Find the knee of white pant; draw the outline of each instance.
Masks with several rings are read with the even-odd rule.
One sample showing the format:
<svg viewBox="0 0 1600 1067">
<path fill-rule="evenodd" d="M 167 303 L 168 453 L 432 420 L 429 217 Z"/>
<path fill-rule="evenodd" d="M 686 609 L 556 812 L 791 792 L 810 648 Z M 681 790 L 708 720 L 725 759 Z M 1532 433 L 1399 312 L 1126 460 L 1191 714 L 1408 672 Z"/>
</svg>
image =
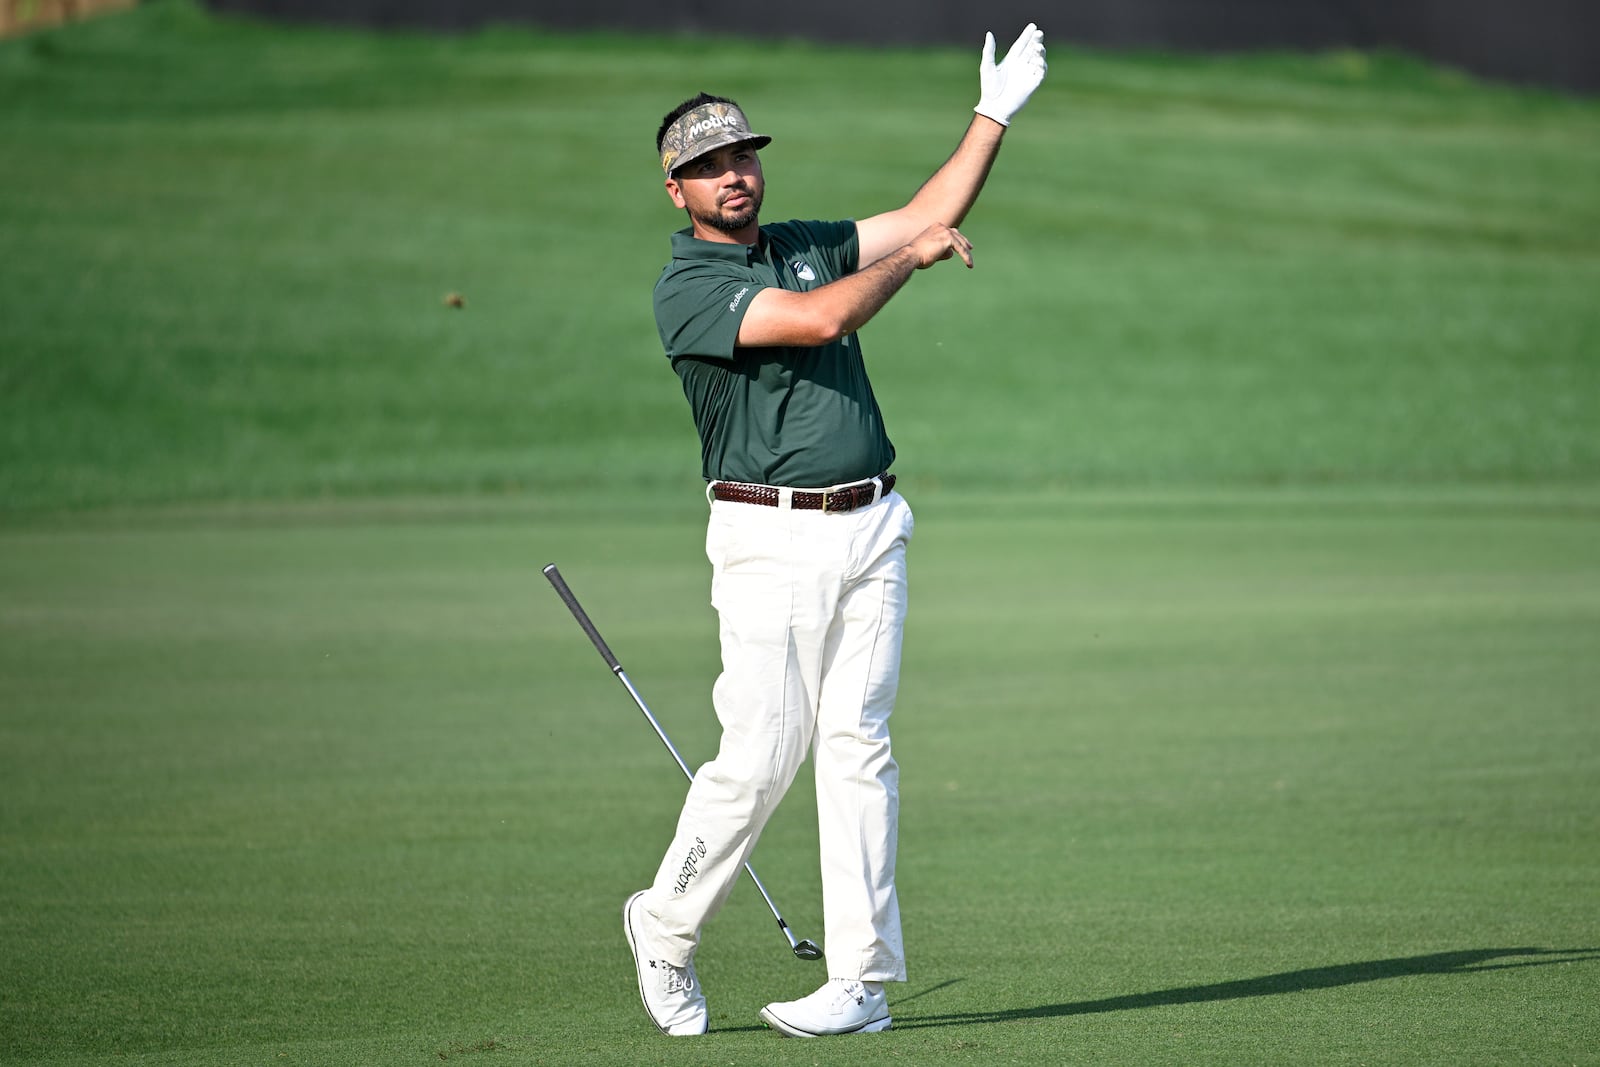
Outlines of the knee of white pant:
<svg viewBox="0 0 1600 1067">
<path fill-rule="evenodd" d="M 713 761 L 703 766 L 696 775 L 696 783 L 703 783 L 699 791 L 706 799 L 758 811 L 775 806 L 793 782 L 801 762 L 800 758 L 783 758 L 780 752 L 761 756 L 744 753 L 731 755 L 725 750 Z"/>
<path fill-rule="evenodd" d="M 714 771 L 745 790 L 783 793 L 807 754 L 815 721 L 813 707 L 807 694 L 778 693 L 755 686 L 741 686 L 726 671 L 718 680 L 713 691 L 713 701 L 722 730 Z"/>
<path fill-rule="evenodd" d="M 890 743 L 889 719 L 887 715 L 861 714 L 845 722 L 833 722 L 834 716 L 820 715 L 817 731 L 817 744 L 819 748 L 825 747 L 842 751 L 859 751 L 887 749 Z"/>
</svg>

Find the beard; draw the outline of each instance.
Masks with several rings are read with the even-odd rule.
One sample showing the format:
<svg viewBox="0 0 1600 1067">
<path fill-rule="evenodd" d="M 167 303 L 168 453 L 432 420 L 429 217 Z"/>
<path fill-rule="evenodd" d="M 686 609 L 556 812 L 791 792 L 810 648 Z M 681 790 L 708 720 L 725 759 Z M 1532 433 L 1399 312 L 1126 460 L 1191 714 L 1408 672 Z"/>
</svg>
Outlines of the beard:
<svg viewBox="0 0 1600 1067">
<path fill-rule="evenodd" d="M 719 206 L 709 210 L 699 209 L 691 209 L 690 213 L 693 220 L 701 224 L 727 234 L 735 234 L 757 221 L 763 198 L 762 190 L 756 189 L 748 189 L 743 191 L 749 201 L 746 206 L 736 211 L 727 211 Z"/>
</svg>

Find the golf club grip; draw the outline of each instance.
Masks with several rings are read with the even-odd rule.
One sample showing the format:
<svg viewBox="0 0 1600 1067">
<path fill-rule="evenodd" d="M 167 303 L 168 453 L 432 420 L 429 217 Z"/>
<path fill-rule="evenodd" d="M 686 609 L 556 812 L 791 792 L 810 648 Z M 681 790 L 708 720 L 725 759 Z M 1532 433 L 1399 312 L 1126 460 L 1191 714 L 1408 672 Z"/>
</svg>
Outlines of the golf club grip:
<svg viewBox="0 0 1600 1067">
<path fill-rule="evenodd" d="M 622 667 L 582 607 L 558 570 L 556 564 L 552 563 L 543 568 L 543 572 L 609 667 L 615 673 L 620 672 Z"/>
</svg>

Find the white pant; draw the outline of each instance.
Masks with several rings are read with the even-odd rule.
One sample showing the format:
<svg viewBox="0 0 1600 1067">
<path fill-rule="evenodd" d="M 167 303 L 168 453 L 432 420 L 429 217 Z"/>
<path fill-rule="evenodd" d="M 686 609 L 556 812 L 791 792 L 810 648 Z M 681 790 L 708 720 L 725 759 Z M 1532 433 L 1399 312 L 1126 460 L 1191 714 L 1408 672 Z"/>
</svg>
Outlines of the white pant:
<svg viewBox="0 0 1600 1067">
<path fill-rule="evenodd" d="M 824 942 L 829 976 L 874 981 L 906 980 L 895 879 L 898 811 L 898 768 L 891 754 L 888 723 L 896 695 L 907 597 L 905 550 L 914 528 L 910 508 L 897 493 L 847 514 L 712 501 L 706 550 L 713 567 L 712 603 L 719 613 L 723 668 L 712 697 L 723 730 L 718 754 L 694 775 L 673 840 L 643 905 L 660 923 L 651 954 L 683 967 L 691 961 L 705 923 L 725 902 L 763 829 L 808 753 L 814 749 L 825 927 Z"/>
</svg>

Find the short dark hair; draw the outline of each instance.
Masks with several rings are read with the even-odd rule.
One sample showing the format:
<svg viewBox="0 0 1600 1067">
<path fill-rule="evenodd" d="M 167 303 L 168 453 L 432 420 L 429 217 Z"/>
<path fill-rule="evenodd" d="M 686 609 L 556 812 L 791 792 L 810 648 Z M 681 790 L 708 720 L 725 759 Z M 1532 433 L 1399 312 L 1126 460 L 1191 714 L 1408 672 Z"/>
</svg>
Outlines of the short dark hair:
<svg viewBox="0 0 1600 1067">
<path fill-rule="evenodd" d="M 664 117 L 657 134 L 657 153 L 661 151 L 666 133 L 677 120 L 690 111 L 707 104 L 716 103 L 728 104 L 737 107 L 736 102 L 728 98 L 702 92 L 682 102 Z"/>
</svg>

